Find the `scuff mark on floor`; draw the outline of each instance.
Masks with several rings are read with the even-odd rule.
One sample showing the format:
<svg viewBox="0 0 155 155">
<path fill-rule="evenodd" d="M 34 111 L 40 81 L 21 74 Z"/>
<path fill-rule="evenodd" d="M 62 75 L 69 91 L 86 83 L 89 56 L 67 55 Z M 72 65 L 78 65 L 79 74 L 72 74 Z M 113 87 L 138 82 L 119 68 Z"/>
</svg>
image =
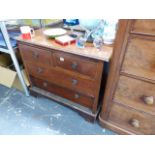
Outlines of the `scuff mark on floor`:
<svg viewBox="0 0 155 155">
<path fill-rule="evenodd" d="M 9 90 L 5 92 L 3 97 L 1 98 L 0 99 L 0 106 L 2 106 L 4 104 L 10 103 L 8 102 L 12 96 L 12 94 L 13 90 L 10 90 L 9 88 Z"/>
<path fill-rule="evenodd" d="M 11 96 L 9 95 L 5 97 L 4 97 L 0 103 L 0 107 L 1 106 L 4 104 L 8 103 L 9 100 Z"/>
<path fill-rule="evenodd" d="M 22 104 L 28 107 L 29 108 L 34 110 L 35 108 L 35 106 L 28 104 L 30 103 L 23 102 Z"/>
<path fill-rule="evenodd" d="M 59 113 L 57 114 L 50 115 L 56 118 L 57 119 L 58 119 L 63 116 Z"/>
<path fill-rule="evenodd" d="M 16 110 L 14 112 L 16 116 L 21 116 L 21 112 L 22 112 L 21 108 L 16 108 Z"/>
<path fill-rule="evenodd" d="M 39 119 L 40 118 L 50 117 L 48 118 L 53 117 L 55 118 L 58 119 L 63 116 L 59 113 L 57 114 L 43 114 L 34 116 L 34 117 Z"/>
<path fill-rule="evenodd" d="M 8 108 L 7 106 L 7 112 L 13 111 L 14 109 L 14 108 L 9 106 Z"/>
<path fill-rule="evenodd" d="M 60 135 L 61 134 L 59 130 L 55 130 L 48 128 L 46 128 L 46 131 L 51 132 L 52 132 L 52 134 Z"/>
</svg>

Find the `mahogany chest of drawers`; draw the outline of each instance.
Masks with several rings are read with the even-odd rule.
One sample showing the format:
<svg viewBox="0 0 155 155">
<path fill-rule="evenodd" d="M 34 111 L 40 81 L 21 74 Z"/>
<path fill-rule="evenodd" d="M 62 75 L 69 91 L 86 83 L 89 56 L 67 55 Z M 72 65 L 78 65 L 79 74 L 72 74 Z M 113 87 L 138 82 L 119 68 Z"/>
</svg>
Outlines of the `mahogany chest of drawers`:
<svg viewBox="0 0 155 155">
<path fill-rule="evenodd" d="M 155 134 L 155 20 L 142 20 L 120 20 L 119 27 L 115 44 L 114 53 L 111 64 L 110 69 L 105 95 L 103 103 L 102 111 L 100 115 L 100 124 L 104 127 L 109 128 L 121 134 Z"/>
<path fill-rule="evenodd" d="M 67 50 L 66 48 L 55 44 L 43 36 L 41 42 L 40 40 L 41 36 L 36 34 L 36 38 L 32 40 L 28 42 L 18 39 L 18 43 L 23 62 L 25 66 L 31 84 L 30 91 L 32 95 L 39 94 L 54 100 L 63 104 L 77 111 L 82 115 L 86 117 L 88 120 L 93 121 L 96 119 L 99 109 L 99 95 L 102 76 L 104 64 L 105 61 L 90 57 L 89 56 L 89 50 L 85 52 L 88 56 L 79 55 L 74 52 L 66 52 Z M 111 47 L 109 51 L 107 58 L 110 59 L 111 53 Z M 42 44 L 34 44 L 34 40 L 37 42 L 38 41 L 37 37 Z M 52 47 L 44 46 L 43 43 L 47 41 L 45 45 L 49 44 Z M 75 51 L 80 49 L 76 49 L 74 44 L 73 46 Z M 106 56 L 106 52 L 102 54 L 103 50 L 99 55 L 105 54 Z M 58 48 L 52 48 L 56 46 Z"/>
</svg>

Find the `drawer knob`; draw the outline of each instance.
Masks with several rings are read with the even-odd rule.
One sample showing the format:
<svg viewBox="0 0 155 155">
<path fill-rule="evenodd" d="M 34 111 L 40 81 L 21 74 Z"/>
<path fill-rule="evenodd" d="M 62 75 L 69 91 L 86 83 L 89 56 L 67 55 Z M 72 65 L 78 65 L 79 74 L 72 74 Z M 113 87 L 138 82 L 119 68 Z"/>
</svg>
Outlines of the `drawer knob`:
<svg viewBox="0 0 155 155">
<path fill-rule="evenodd" d="M 37 59 L 39 56 L 39 55 L 37 52 L 33 52 L 33 58 Z"/>
<path fill-rule="evenodd" d="M 138 120 L 136 119 L 132 119 L 131 121 L 131 125 L 136 128 L 139 128 L 140 126 L 140 124 Z"/>
<path fill-rule="evenodd" d="M 144 99 L 145 104 L 149 105 L 153 105 L 154 103 L 154 97 L 152 96 L 145 96 Z"/>
<path fill-rule="evenodd" d="M 79 99 L 80 97 L 80 95 L 78 94 L 76 94 L 74 95 L 75 99 Z"/>
<path fill-rule="evenodd" d="M 78 64 L 75 62 L 73 62 L 71 66 L 73 70 L 74 69 L 77 69 Z"/>
<path fill-rule="evenodd" d="M 43 86 L 46 87 L 47 87 L 47 82 L 43 82 Z"/>
<path fill-rule="evenodd" d="M 75 85 L 79 82 L 75 79 L 72 79 L 72 84 Z"/>
<path fill-rule="evenodd" d="M 37 71 L 39 74 L 43 72 L 43 69 L 39 68 L 38 67 Z"/>
</svg>

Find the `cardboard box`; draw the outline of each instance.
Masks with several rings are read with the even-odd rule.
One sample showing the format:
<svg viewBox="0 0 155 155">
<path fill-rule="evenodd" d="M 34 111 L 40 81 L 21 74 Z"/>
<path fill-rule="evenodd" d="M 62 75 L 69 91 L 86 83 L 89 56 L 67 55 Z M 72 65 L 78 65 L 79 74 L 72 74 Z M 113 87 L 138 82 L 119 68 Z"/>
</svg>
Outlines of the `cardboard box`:
<svg viewBox="0 0 155 155">
<path fill-rule="evenodd" d="M 2 53 L 1 55 L 0 53 L 0 66 L 6 67 L 10 65 L 12 62 L 11 58 L 9 54 Z"/>
<path fill-rule="evenodd" d="M 9 88 L 15 88 L 21 91 L 25 91 L 24 90 L 22 86 L 16 71 L 15 71 L 9 68 L 14 65 L 11 64 L 13 63 L 9 54 L 3 53 L 0 52 L 0 84 L 1 84 Z M 21 70 L 22 73 L 26 84 L 28 86 L 30 86 L 30 84 L 28 80 L 27 76 L 25 72 L 25 70 Z M 23 63 L 22 62 L 20 58 L 19 52 L 20 51 L 16 50 L 16 56 L 18 60 L 19 63 Z"/>
<path fill-rule="evenodd" d="M 18 76 L 16 71 L 14 71 L 10 69 L 0 66 L 0 84 L 1 84 L 7 87 L 11 88 L 15 88 L 21 91 L 24 91 Z M 20 71 L 22 72 L 26 85 L 29 86 L 30 84 L 26 75 L 25 70 Z"/>
</svg>

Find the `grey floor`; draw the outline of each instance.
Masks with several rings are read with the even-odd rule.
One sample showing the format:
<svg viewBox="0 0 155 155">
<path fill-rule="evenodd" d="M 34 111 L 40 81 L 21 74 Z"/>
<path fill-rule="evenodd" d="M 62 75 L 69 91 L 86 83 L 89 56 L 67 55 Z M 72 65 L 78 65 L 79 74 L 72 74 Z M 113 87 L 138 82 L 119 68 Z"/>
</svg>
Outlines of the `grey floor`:
<svg viewBox="0 0 155 155">
<path fill-rule="evenodd" d="M 57 103 L 47 99 L 43 98 L 27 97 L 21 92 L 14 89 L 9 89 L 1 85 L 0 86 L 0 135 L 112 135 L 116 134 L 99 126 L 98 121 L 94 124 L 88 122 L 82 117 L 72 110 Z"/>
</svg>

